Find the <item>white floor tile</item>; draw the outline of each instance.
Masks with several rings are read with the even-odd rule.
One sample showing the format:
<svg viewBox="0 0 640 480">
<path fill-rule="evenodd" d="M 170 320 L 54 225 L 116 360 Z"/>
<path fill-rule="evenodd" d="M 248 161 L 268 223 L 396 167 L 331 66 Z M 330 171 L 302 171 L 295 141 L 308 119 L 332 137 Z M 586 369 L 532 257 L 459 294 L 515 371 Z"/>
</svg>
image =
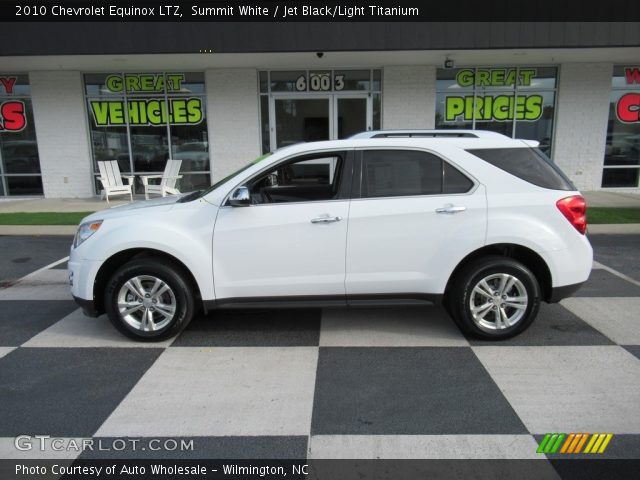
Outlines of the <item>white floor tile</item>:
<svg viewBox="0 0 640 480">
<path fill-rule="evenodd" d="M 30 276 L 10 287 L 0 290 L 0 300 L 72 300 L 67 270 L 61 269 L 49 269 L 32 276 Z"/>
<path fill-rule="evenodd" d="M 97 432 L 96 436 L 145 436 L 164 435 L 168 436 L 231 435 L 309 435 L 310 428 L 318 350 L 316 347 L 243 347 L 203 348 L 181 347 L 165 351 Z"/>
<path fill-rule="evenodd" d="M 79 438 L 74 438 L 36 439 L 37 438 L 0 437 L 0 459 L 18 459 L 49 460 L 72 460 L 78 457 L 81 453 L 83 439 Z M 43 432 L 38 435 L 46 435 Z M 16 447 L 16 440 L 18 444 Z"/>
<path fill-rule="evenodd" d="M 536 434 L 551 432 L 598 432 L 635 433 L 640 432 L 640 362 L 623 348 L 616 346 L 546 347 L 488 347 L 479 346 L 472 348 L 530 432 Z"/>
<path fill-rule="evenodd" d="M 0 358 L 4 357 L 5 356 L 16 348 L 17 347 L 0 347 Z"/>
<path fill-rule="evenodd" d="M 545 460 L 544 456 L 536 454 L 537 444 L 532 435 L 350 435 L 319 435 L 310 437 L 309 448 L 309 458 L 324 459 L 470 459 L 538 459 Z"/>
<path fill-rule="evenodd" d="M 563 306 L 617 343 L 624 345 L 640 345 L 640 297 L 582 297 L 580 298 L 568 298 L 560 302 Z"/>
<path fill-rule="evenodd" d="M 409 347 L 428 346 L 468 346 L 468 342 L 442 308 L 434 307 L 397 307 L 391 308 L 361 309 L 357 308 L 343 309 L 323 309 L 320 340 L 320 346 L 359 346 L 382 347 L 405 346 Z"/>
<path fill-rule="evenodd" d="M 160 348 L 169 346 L 173 342 L 173 338 L 161 342 L 140 342 L 130 339 L 119 332 L 104 315 L 97 318 L 87 317 L 78 309 L 32 338 L 22 346 L 27 347 L 111 347 Z"/>
</svg>

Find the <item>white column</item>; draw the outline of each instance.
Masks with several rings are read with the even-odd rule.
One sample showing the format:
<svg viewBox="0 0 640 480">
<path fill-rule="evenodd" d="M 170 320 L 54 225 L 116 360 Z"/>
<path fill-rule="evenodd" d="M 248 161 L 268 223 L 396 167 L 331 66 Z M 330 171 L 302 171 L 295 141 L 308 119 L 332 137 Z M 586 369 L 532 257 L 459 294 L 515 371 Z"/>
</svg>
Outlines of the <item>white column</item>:
<svg viewBox="0 0 640 480">
<path fill-rule="evenodd" d="M 251 69 L 211 69 L 205 71 L 205 77 L 207 97 L 207 116 L 210 156 L 212 164 L 212 181 L 215 181 L 231 173 L 260 155 L 260 126 L 257 70 Z"/>
<path fill-rule="evenodd" d="M 80 72 L 70 71 L 38 71 L 29 73 L 36 134 L 45 198 L 77 198 L 93 196 L 91 173 L 91 156 L 87 118 L 84 104 L 82 76 Z"/>
<path fill-rule="evenodd" d="M 383 80 L 383 117 L 382 128 L 387 129 L 429 129 L 434 128 L 435 122 L 436 91 L 436 66 L 385 66 Z"/>
<path fill-rule="evenodd" d="M 605 149 L 613 66 L 609 63 L 567 63 L 560 66 L 558 96 L 556 104 L 557 109 L 553 153 L 554 160 L 581 190 L 600 190 Z"/>
</svg>

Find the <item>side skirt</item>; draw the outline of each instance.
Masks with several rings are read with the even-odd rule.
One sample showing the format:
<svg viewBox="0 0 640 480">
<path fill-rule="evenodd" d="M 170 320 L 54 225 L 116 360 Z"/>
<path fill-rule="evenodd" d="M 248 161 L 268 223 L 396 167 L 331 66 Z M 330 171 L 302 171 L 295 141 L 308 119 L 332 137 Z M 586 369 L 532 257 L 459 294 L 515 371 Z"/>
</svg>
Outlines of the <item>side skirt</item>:
<svg viewBox="0 0 640 480">
<path fill-rule="evenodd" d="M 397 306 L 426 305 L 433 305 L 442 303 L 443 294 L 405 293 L 396 293 L 392 294 L 362 294 L 346 296 L 342 295 L 294 296 L 226 298 L 215 300 L 203 300 L 204 307 L 206 311 L 218 309 L 276 309 L 299 308 L 363 307 L 380 306 L 392 307 Z"/>
</svg>

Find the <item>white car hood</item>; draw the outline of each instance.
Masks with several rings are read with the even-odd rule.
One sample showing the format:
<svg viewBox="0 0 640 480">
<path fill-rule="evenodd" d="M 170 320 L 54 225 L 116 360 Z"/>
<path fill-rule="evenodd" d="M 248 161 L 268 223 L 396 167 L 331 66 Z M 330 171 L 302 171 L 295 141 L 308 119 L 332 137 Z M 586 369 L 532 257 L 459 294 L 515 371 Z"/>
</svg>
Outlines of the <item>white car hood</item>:
<svg viewBox="0 0 640 480">
<path fill-rule="evenodd" d="M 82 220 L 83 223 L 87 221 L 117 217 L 124 215 L 141 213 L 143 212 L 132 212 L 133 210 L 137 210 L 155 207 L 168 206 L 175 204 L 175 203 L 186 194 L 181 194 L 177 195 L 156 198 L 144 201 L 138 201 L 113 207 L 93 213 Z"/>
</svg>

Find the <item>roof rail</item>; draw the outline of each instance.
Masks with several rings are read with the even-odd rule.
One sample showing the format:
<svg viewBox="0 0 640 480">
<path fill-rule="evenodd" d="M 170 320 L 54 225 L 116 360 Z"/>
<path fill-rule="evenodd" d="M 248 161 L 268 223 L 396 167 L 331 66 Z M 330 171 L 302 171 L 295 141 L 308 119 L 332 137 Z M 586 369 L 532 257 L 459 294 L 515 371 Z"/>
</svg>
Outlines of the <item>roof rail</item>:
<svg viewBox="0 0 640 480">
<path fill-rule="evenodd" d="M 362 132 L 348 138 L 353 139 L 394 138 L 406 137 L 427 138 L 479 138 L 496 137 L 509 138 L 499 133 L 490 131 L 462 129 L 438 129 L 426 130 L 416 129 L 408 130 L 399 129 L 395 130 L 378 130 Z"/>
</svg>

